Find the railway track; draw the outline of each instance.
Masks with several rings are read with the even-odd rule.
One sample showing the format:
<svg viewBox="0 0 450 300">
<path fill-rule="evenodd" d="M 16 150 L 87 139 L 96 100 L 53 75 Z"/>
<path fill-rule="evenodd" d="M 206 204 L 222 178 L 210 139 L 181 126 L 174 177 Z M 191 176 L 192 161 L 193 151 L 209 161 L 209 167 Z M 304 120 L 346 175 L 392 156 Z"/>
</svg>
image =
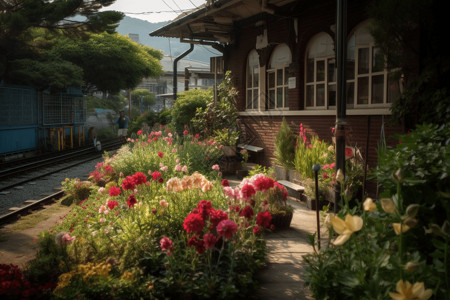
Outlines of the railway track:
<svg viewBox="0 0 450 300">
<path fill-rule="evenodd" d="M 59 156 L 54 159 L 46 159 L 26 164 L 5 170 L 0 171 L 0 200 L 1 205 L 2 198 L 6 200 L 10 195 L 20 192 L 19 189 L 23 189 L 25 184 L 27 188 L 33 189 L 30 185 L 36 186 L 36 181 L 43 181 L 42 185 L 49 185 L 47 190 L 53 190 L 55 185 L 49 186 L 53 183 L 46 182 L 45 180 L 54 176 L 61 172 L 67 172 L 72 168 L 77 168 L 77 166 L 91 162 L 95 164 L 95 160 L 100 161 L 103 151 L 112 151 L 117 149 L 123 144 L 118 140 L 114 140 L 102 145 L 102 152 L 98 152 L 91 149 L 85 149 L 89 151 L 78 151 L 70 153 L 70 155 Z M 19 217 L 31 213 L 43 205 L 56 201 L 65 194 L 61 191 L 58 191 L 37 200 L 22 199 L 17 201 L 21 203 L 7 204 L 3 203 L 3 212 L 0 208 L 0 224 L 13 221 Z M 9 212 L 4 208 L 8 206 Z M 13 206 L 14 210 L 10 211 Z"/>
</svg>

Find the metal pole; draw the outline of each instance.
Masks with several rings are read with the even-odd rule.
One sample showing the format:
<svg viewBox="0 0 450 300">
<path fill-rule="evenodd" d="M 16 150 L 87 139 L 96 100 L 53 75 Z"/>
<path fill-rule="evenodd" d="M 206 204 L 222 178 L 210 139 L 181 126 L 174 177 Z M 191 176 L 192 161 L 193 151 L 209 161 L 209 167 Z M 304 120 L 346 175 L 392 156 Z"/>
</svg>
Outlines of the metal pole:
<svg viewBox="0 0 450 300">
<path fill-rule="evenodd" d="M 194 47 L 194 44 L 191 43 L 189 49 L 177 57 L 175 59 L 173 63 L 173 100 L 175 101 L 177 97 L 177 65 L 178 61 L 184 57 L 188 54 L 193 51 Z"/>
<path fill-rule="evenodd" d="M 315 164 L 314 166 L 313 164 L 313 169 L 315 176 L 315 186 L 316 206 L 316 214 L 317 228 L 317 232 L 318 248 L 320 251 L 321 246 L 320 241 L 320 224 L 319 211 L 320 203 L 318 187 L 318 173 L 320 169 L 320 165 L 319 164 Z"/>
<path fill-rule="evenodd" d="M 336 32 L 336 54 L 337 76 L 337 95 L 336 118 L 335 134 L 336 140 L 336 171 L 340 169 L 345 176 L 345 146 L 346 102 L 346 78 L 345 74 L 346 52 L 346 22 L 347 0 L 337 0 L 337 8 L 336 23 L 337 27 Z M 340 208 L 340 201 L 341 187 L 337 183 L 335 193 L 335 200 L 334 211 L 338 212 Z"/>
</svg>

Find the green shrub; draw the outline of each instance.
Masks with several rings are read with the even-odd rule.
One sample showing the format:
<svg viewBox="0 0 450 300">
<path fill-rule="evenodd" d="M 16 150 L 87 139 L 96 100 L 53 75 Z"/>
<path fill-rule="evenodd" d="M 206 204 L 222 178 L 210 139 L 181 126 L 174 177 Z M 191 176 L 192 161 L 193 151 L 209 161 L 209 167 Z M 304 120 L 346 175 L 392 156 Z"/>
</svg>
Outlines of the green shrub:
<svg viewBox="0 0 450 300">
<path fill-rule="evenodd" d="M 174 123 L 177 131 L 180 135 L 182 133 L 186 125 L 190 127 L 192 125 L 190 120 L 194 118 L 198 107 L 199 108 L 205 109 L 208 102 L 212 99 L 213 95 L 212 90 L 205 90 L 193 89 L 195 90 L 190 90 L 180 93 L 177 98 L 171 112 L 172 120 Z"/>
<path fill-rule="evenodd" d="M 275 153 L 276 162 L 278 163 L 287 169 L 294 169 L 295 151 L 296 138 L 291 129 L 287 123 L 284 117 L 283 118 L 282 123 L 279 131 L 276 136 L 275 143 Z"/>
</svg>

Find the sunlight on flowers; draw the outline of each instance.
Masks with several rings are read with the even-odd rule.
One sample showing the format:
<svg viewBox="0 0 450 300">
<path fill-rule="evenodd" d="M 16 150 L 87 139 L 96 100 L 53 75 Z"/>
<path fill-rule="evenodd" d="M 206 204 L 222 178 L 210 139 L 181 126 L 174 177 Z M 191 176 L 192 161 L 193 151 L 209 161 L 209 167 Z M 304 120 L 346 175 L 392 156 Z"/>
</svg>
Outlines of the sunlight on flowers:
<svg viewBox="0 0 450 300">
<path fill-rule="evenodd" d="M 366 198 L 366 199 L 363 204 L 363 207 L 365 211 L 367 211 L 372 212 L 376 210 L 376 206 L 372 199 L 373 198 Z"/>
<path fill-rule="evenodd" d="M 389 292 L 390 297 L 394 300 L 413 300 L 411 299 L 420 300 L 425 300 L 429 299 L 432 295 L 432 289 L 425 289 L 424 282 L 417 282 L 412 284 L 408 281 L 404 282 L 402 279 L 397 282 L 396 289 L 397 293 L 393 292 Z"/>
<path fill-rule="evenodd" d="M 345 218 L 345 221 L 338 217 L 332 218 L 331 222 L 333 226 L 334 231 L 338 233 L 339 235 L 333 242 L 334 245 L 341 245 L 345 243 L 350 237 L 354 232 L 361 230 L 363 225 L 363 221 L 361 217 L 357 216 L 353 216 L 348 213 Z"/>
<path fill-rule="evenodd" d="M 388 198 L 382 198 L 381 200 L 380 198 L 381 205 L 383 210 L 387 213 L 391 214 L 395 213 L 396 209 L 395 205 L 392 199 Z"/>
<path fill-rule="evenodd" d="M 410 227 L 408 225 L 400 223 L 392 223 L 392 225 L 396 234 L 399 235 L 402 233 L 404 233 L 410 229 Z"/>
</svg>

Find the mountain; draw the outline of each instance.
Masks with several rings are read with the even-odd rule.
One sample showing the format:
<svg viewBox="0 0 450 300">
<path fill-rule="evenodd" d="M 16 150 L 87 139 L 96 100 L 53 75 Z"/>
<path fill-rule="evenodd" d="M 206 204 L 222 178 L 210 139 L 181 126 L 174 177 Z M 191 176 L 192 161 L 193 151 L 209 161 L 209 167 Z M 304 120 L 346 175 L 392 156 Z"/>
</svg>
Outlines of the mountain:
<svg viewBox="0 0 450 300">
<path fill-rule="evenodd" d="M 150 37 L 149 33 L 167 24 L 169 22 L 162 22 L 154 23 L 143 20 L 125 16 L 116 30 L 119 34 L 127 36 L 129 34 L 139 34 L 139 42 L 144 45 L 163 51 L 164 55 L 169 55 L 176 57 L 189 49 L 189 44 L 185 43 L 181 43 L 178 39 L 158 37 Z M 187 59 L 196 60 L 209 63 L 210 56 L 221 56 L 221 53 L 209 46 L 199 45 L 195 45 L 193 52 L 192 52 L 184 58 Z"/>
</svg>

